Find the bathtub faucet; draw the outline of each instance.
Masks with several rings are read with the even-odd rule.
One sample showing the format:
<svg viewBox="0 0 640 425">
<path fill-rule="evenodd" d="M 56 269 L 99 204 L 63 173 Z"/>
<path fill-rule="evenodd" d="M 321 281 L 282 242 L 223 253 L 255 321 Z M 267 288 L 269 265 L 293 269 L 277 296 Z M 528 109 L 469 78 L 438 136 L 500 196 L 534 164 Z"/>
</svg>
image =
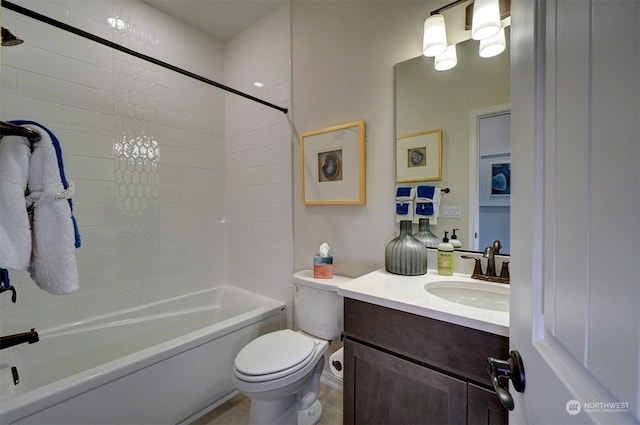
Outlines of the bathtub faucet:
<svg viewBox="0 0 640 425">
<path fill-rule="evenodd" d="M 10 291 L 12 292 L 11 301 L 15 304 L 17 300 L 17 295 L 15 287 L 11 286 L 10 286 L 7 288 L 3 286 L 0 286 L 0 294 L 5 292 L 6 291 Z"/>
<path fill-rule="evenodd" d="M 17 334 L 0 337 L 0 350 L 14 346 L 19 344 L 26 343 L 32 344 L 39 341 L 39 337 L 37 332 L 32 328 L 30 332 L 21 333 Z"/>
</svg>

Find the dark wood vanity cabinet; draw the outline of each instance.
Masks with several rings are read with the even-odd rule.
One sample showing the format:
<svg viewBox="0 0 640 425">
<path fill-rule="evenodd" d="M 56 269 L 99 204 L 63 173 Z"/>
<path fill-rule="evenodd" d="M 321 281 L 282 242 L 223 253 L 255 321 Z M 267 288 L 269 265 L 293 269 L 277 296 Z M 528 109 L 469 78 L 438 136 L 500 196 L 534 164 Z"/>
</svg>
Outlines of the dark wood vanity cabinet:
<svg viewBox="0 0 640 425">
<path fill-rule="evenodd" d="M 345 298 L 344 348 L 344 424 L 508 424 L 508 414 L 493 391 L 486 369 L 486 358 L 490 356 L 500 358 L 508 358 L 508 338 L 485 332 L 352 299 Z"/>
</svg>

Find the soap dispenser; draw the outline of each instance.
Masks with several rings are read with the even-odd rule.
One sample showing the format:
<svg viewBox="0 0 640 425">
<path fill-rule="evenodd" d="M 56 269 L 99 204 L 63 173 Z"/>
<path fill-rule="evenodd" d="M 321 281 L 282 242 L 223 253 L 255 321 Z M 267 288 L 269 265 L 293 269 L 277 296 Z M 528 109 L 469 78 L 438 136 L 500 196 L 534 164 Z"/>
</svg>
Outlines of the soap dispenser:
<svg viewBox="0 0 640 425">
<path fill-rule="evenodd" d="M 446 230 L 444 233 L 445 235 L 442 241 L 438 246 L 437 251 L 437 270 L 438 274 L 443 275 L 449 276 L 453 274 L 454 256 L 454 249 L 453 245 L 449 241 L 448 237 L 448 233 Z"/>
<path fill-rule="evenodd" d="M 454 248 L 454 250 L 459 250 L 462 248 L 462 244 L 460 240 L 458 238 L 456 234 L 456 231 L 460 230 L 458 229 L 453 229 L 453 230 L 450 241 L 451 244 Z"/>
</svg>

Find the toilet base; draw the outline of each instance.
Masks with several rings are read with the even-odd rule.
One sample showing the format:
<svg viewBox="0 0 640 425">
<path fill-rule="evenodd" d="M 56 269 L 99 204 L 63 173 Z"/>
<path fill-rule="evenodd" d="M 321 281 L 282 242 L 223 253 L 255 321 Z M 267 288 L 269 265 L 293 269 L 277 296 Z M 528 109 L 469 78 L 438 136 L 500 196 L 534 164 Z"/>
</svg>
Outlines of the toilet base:
<svg viewBox="0 0 640 425">
<path fill-rule="evenodd" d="M 323 408 L 320 401 L 316 400 L 311 407 L 305 410 L 298 410 L 298 425 L 315 425 L 319 422 L 322 417 L 323 412 Z"/>
<path fill-rule="evenodd" d="M 251 399 L 249 415 L 249 425 L 272 425 L 276 424 L 287 425 L 298 425 L 297 406 L 295 394 L 285 397 L 271 400 Z"/>
<path fill-rule="evenodd" d="M 302 410 L 297 410 L 295 401 L 289 397 L 279 400 L 266 402 L 259 400 L 252 400 L 250 409 L 249 424 L 254 425 L 271 425 L 275 424 L 284 425 L 316 425 L 322 417 L 323 413 L 323 408 L 320 401 L 316 400 L 308 409 Z"/>
</svg>

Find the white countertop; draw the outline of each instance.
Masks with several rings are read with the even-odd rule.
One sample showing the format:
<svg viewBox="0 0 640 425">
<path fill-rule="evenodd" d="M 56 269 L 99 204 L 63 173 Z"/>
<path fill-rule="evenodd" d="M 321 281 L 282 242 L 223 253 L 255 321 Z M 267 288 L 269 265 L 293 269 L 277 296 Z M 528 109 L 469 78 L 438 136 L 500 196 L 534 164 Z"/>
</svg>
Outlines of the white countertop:
<svg viewBox="0 0 640 425">
<path fill-rule="evenodd" d="M 403 276 L 386 272 L 383 268 L 338 285 L 338 293 L 344 297 L 362 301 L 410 313 L 443 321 L 503 336 L 509 336 L 509 313 L 490 310 L 468 306 L 446 300 L 431 294 L 424 289 L 425 284 L 436 281 L 459 280 L 471 281 L 468 275 L 456 274 L 449 276 L 438 275 L 435 270 L 428 270 L 427 274 L 418 276 Z M 487 282 L 481 283 L 489 285 L 506 285 Z M 477 280 L 471 280 L 475 282 L 481 282 Z"/>
</svg>

